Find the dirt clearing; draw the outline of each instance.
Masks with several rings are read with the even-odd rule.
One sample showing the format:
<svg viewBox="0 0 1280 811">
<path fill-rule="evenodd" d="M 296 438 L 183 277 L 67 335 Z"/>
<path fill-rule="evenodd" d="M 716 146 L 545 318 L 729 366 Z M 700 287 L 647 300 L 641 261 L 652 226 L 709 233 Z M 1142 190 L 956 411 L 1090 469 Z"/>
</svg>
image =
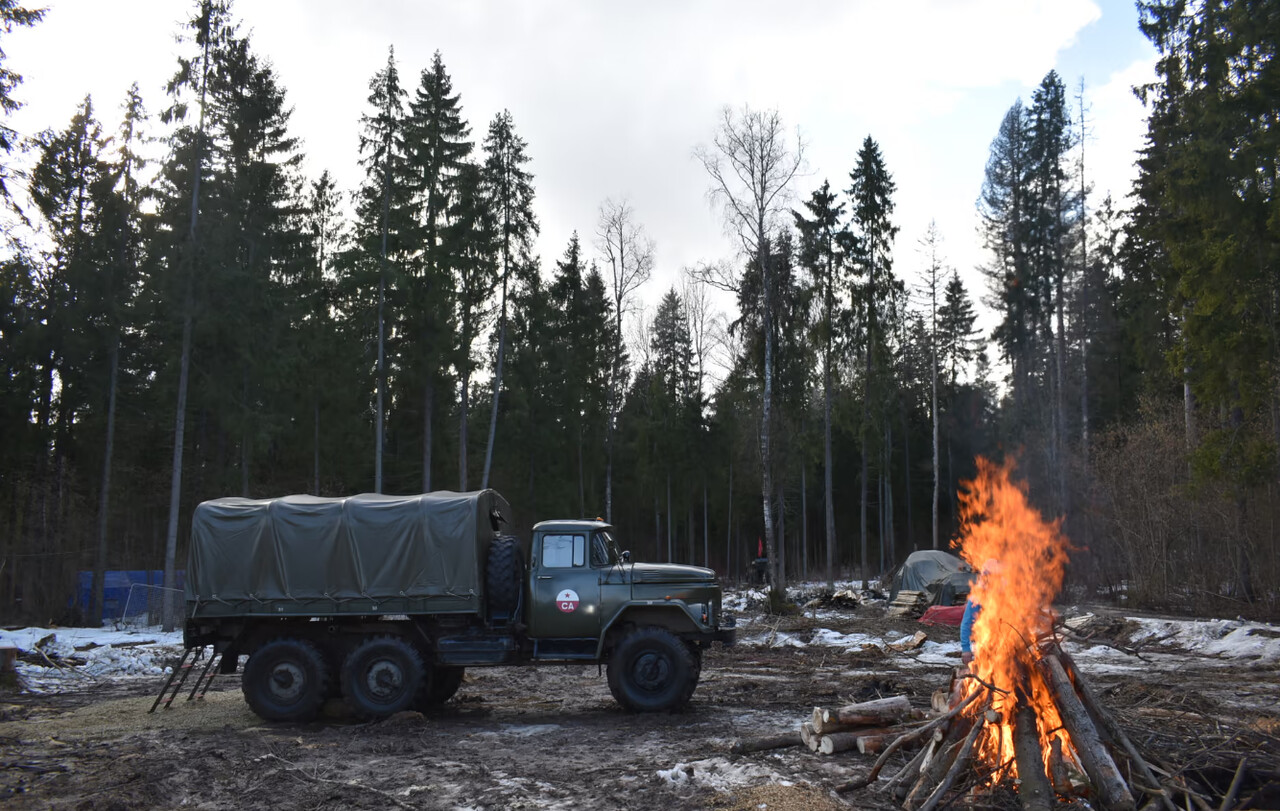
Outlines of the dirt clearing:
<svg viewBox="0 0 1280 811">
<path fill-rule="evenodd" d="M 372 724 L 357 723 L 337 712 L 314 724 L 270 724 L 251 713 L 241 696 L 237 677 L 219 676 L 204 702 L 176 701 L 172 710 L 146 714 L 159 685 L 154 679 L 106 681 L 55 694 L 0 694 L 0 799 L 8 808 L 107 809 L 161 808 L 328 809 L 762 809 L 893 808 L 893 804 L 874 790 L 839 798 L 830 789 L 870 769 L 872 758 L 849 752 L 827 758 L 796 748 L 738 756 L 728 754 L 735 737 L 794 729 L 815 705 L 828 706 L 905 693 L 916 707 L 927 707 L 933 690 L 945 687 L 959 653 L 953 628 L 926 628 L 931 644 L 905 654 L 847 641 L 858 635 L 893 640 L 923 628 L 912 620 L 888 620 L 866 610 L 782 619 L 748 616 L 740 646 L 710 651 L 691 707 L 675 715 L 632 715 L 619 710 L 596 666 L 472 669 L 455 699 L 428 716 L 408 714 Z M 1193 761 L 1200 770 L 1222 768 L 1240 747 L 1275 747 L 1280 674 L 1274 663 L 1238 663 L 1184 653 L 1148 654 L 1142 659 L 1110 649 L 1126 667 L 1102 666 L 1102 655 L 1078 657 L 1140 746 L 1152 747 L 1173 767 Z"/>
</svg>

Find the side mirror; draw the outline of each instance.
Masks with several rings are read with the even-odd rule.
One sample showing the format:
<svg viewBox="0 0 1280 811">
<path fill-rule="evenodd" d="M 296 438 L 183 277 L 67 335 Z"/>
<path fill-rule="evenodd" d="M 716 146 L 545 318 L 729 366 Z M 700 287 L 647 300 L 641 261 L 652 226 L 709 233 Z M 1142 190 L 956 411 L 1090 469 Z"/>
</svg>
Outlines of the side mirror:
<svg viewBox="0 0 1280 811">
<path fill-rule="evenodd" d="M 629 550 L 621 552 L 621 558 L 624 563 L 629 563 L 631 560 L 631 554 Z"/>
</svg>

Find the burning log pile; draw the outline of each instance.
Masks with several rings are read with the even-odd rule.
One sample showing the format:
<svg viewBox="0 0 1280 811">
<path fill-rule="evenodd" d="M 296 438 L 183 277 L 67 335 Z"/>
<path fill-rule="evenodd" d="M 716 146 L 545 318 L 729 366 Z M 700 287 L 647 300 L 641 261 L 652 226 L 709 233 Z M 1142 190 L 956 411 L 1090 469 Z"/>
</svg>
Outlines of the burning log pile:
<svg viewBox="0 0 1280 811">
<path fill-rule="evenodd" d="M 1040 811 L 1063 805 L 1123 810 L 1179 808 L 1211 811 L 1208 801 L 1177 770 L 1149 763 L 1102 704 L 1059 641 L 1051 605 L 1062 587 L 1070 545 L 1058 522 L 1047 522 L 1029 503 L 1024 486 L 1011 481 L 1012 463 L 1000 467 L 979 458 L 977 475 L 960 494 L 962 525 L 956 547 L 979 574 L 969 597 L 977 611 L 971 626 L 972 661 L 953 678 L 950 689 L 935 694 L 930 715 L 913 710 L 904 695 L 831 710 L 815 710 L 797 733 L 754 741 L 753 749 L 804 744 L 826 755 L 855 749 L 865 754 L 880 753 L 867 775 L 840 787 L 841 792 L 872 788 L 914 811 L 957 805 L 988 808 L 1015 805 L 1027 811 Z M 1221 811 L 1234 807 L 1246 765 L 1243 757 L 1231 788 L 1222 792 Z M 890 762 L 900 764 L 890 778 L 879 779 Z M 736 751 L 751 751 L 745 743 Z"/>
<path fill-rule="evenodd" d="M 917 744 L 921 750 L 880 787 L 912 811 L 936 808 L 967 796 L 972 802 L 1004 786 L 1017 792 L 1020 807 L 1029 811 L 1046 810 L 1077 798 L 1090 800 L 1099 808 L 1131 811 L 1137 807 L 1135 796 L 1144 796 L 1172 811 L 1174 806 L 1147 764 L 1119 726 L 1098 702 L 1069 656 L 1052 641 L 1036 647 L 1035 672 L 1026 671 L 1022 684 L 1009 692 L 969 674 L 959 676 L 950 692 L 935 697 L 935 707 L 955 701 L 954 706 L 927 723 L 897 735 L 885 748 L 867 775 L 840 787 L 841 792 L 862 789 L 875 784 L 895 750 Z M 1032 697 L 1043 692 L 1045 701 L 1038 705 Z M 1116 764 L 1117 751 L 1125 769 Z"/>
</svg>

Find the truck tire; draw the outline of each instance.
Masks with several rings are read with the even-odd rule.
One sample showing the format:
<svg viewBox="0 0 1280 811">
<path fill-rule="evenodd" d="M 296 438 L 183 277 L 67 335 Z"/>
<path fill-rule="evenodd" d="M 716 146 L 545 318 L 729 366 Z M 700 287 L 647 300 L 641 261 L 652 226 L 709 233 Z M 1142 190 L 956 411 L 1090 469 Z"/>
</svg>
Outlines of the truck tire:
<svg viewBox="0 0 1280 811">
<path fill-rule="evenodd" d="M 311 642 L 291 638 L 282 638 L 269 641 L 251 654 L 245 667 L 242 679 L 242 688 L 246 701 L 256 714 L 267 720 L 304 722 L 315 718 L 324 702 L 330 681 L 330 672 L 321 653 Z"/>
<path fill-rule="evenodd" d="M 464 667 L 448 666 L 433 666 L 431 670 L 430 684 L 425 692 L 424 703 L 428 707 L 440 705 L 449 700 L 457 691 L 462 683 L 465 671 Z"/>
<path fill-rule="evenodd" d="M 344 700 L 356 716 L 365 719 L 385 717 L 413 707 L 420 699 L 424 686 L 424 667 L 422 657 L 415 647 L 399 637 L 381 635 L 370 637 L 356 647 L 345 659 L 341 675 Z"/>
<path fill-rule="evenodd" d="M 523 563 L 519 539 L 513 536 L 500 536 L 491 543 L 488 550 L 486 566 L 486 589 L 488 597 L 488 606 L 491 618 L 514 619 L 519 606 L 522 586 Z"/>
<path fill-rule="evenodd" d="M 688 643 L 687 646 L 694 665 L 694 676 L 695 686 L 700 677 L 703 661 L 703 649 L 692 643 Z"/>
<path fill-rule="evenodd" d="M 612 652 L 608 667 L 608 684 L 615 699 L 627 710 L 638 712 L 659 712 L 679 709 L 689 701 L 698 681 L 699 669 L 688 647 L 671 632 L 661 627 L 645 626 L 628 633 Z"/>
</svg>

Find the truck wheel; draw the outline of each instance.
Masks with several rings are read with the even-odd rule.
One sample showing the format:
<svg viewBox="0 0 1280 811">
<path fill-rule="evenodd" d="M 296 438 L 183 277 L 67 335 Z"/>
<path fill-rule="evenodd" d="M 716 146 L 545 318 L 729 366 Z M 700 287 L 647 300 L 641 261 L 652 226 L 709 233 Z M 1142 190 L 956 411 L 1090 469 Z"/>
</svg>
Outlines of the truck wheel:
<svg viewBox="0 0 1280 811">
<path fill-rule="evenodd" d="M 424 705 L 433 706 L 445 703 L 457 692 L 463 680 L 465 669 L 461 667 L 445 666 L 436 666 L 431 669 L 431 676 L 430 685 L 425 692 Z"/>
<path fill-rule="evenodd" d="M 523 563 L 519 540 L 513 536 L 500 536 L 489 545 L 486 569 L 486 586 L 490 616 L 513 619 L 519 606 L 522 584 Z"/>
<path fill-rule="evenodd" d="M 687 646 L 694 665 L 693 674 L 695 686 L 700 677 L 703 661 L 703 649 L 690 642 Z"/>
<path fill-rule="evenodd" d="M 322 655 L 312 643 L 303 640 L 284 638 L 269 641 L 250 655 L 242 676 L 242 688 L 246 701 L 258 716 L 273 721 L 308 721 L 316 716 L 326 697 L 330 675 Z"/>
<path fill-rule="evenodd" d="M 657 712 L 678 709 L 689 701 L 697 684 L 698 670 L 693 656 L 684 643 L 667 629 L 650 626 L 640 628 L 625 636 L 612 653 L 608 667 L 608 684 L 615 699 L 626 709 L 639 712 Z"/>
<path fill-rule="evenodd" d="M 396 636 L 372 636 L 360 644 L 346 657 L 341 675 L 344 698 L 356 716 L 367 719 L 384 717 L 412 707 L 418 700 L 423 687 L 424 667 L 422 657 L 412 645 Z"/>
</svg>

